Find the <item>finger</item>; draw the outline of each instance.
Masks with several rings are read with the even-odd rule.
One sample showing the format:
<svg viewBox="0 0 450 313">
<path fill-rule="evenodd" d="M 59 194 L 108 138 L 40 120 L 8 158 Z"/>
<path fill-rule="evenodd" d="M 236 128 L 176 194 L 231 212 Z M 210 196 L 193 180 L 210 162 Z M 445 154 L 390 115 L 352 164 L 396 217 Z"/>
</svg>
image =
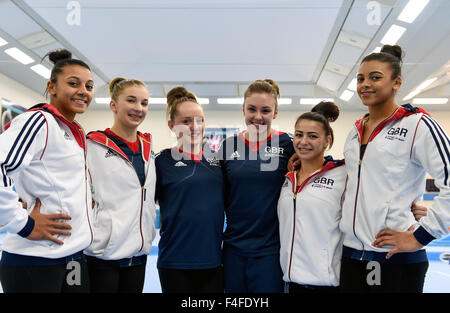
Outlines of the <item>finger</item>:
<svg viewBox="0 0 450 313">
<path fill-rule="evenodd" d="M 388 245 L 395 245 L 395 239 L 391 237 L 384 237 L 380 239 L 379 239 L 374 242 L 374 246 L 378 247 L 382 247 Z"/>
<path fill-rule="evenodd" d="M 413 224 L 409 229 L 408 227 L 408 231 L 413 231 L 415 227 Z"/>
<path fill-rule="evenodd" d="M 35 211 L 39 213 L 40 213 L 40 211 L 41 203 L 39 199 L 37 197 L 33 211 Z"/>
<path fill-rule="evenodd" d="M 51 226 L 57 229 L 72 229 L 70 225 L 66 223 L 62 222 L 55 222 L 51 224 Z"/>
<path fill-rule="evenodd" d="M 381 231 L 374 237 L 377 238 L 384 236 L 389 236 L 393 235 L 393 231 L 391 230 L 385 229 Z"/>
<path fill-rule="evenodd" d="M 26 202 L 22 202 L 22 207 L 23 209 L 27 209 L 27 203 Z"/>
<path fill-rule="evenodd" d="M 50 234 L 48 234 L 44 237 L 47 237 L 45 238 L 59 245 L 63 245 L 64 244 L 63 241 L 62 241 L 55 237 Z"/>
<path fill-rule="evenodd" d="M 392 256 L 398 252 L 398 248 L 393 248 L 395 249 L 391 249 L 388 253 L 387 252 L 386 259 L 390 259 Z"/>
<path fill-rule="evenodd" d="M 67 220 L 71 220 L 71 217 L 68 215 L 63 213 L 59 213 L 57 214 L 53 214 L 47 215 L 47 218 L 54 220 L 60 219 Z"/>
<path fill-rule="evenodd" d="M 50 230 L 49 230 L 52 236 L 53 235 L 59 235 L 70 236 L 71 234 L 71 232 L 64 230 L 55 228 Z"/>
</svg>

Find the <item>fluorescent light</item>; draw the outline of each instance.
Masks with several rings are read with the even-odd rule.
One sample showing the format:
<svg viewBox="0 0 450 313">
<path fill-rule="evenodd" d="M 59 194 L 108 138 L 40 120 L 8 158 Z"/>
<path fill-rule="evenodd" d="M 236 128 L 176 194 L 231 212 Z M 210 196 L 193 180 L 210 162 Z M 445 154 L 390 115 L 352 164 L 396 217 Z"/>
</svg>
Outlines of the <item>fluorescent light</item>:
<svg viewBox="0 0 450 313">
<path fill-rule="evenodd" d="M 357 89 L 357 80 L 355 77 L 350 83 L 348 86 L 348 89 L 352 91 L 356 91 Z"/>
<path fill-rule="evenodd" d="M 413 23 L 414 21 L 423 10 L 429 2 L 429 0 L 410 0 L 401 13 L 398 18 L 398 20 L 408 23 Z"/>
<path fill-rule="evenodd" d="M 414 103 L 412 104 L 447 104 L 449 99 L 447 98 L 414 98 L 412 102 Z"/>
<path fill-rule="evenodd" d="M 0 46 L 4 46 L 5 45 L 9 43 L 7 41 L 0 37 Z"/>
<path fill-rule="evenodd" d="M 111 100 L 111 98 L 107 97 L 101 98 L 100 96 L 99 98 L 95 98 L 95 102 L 99 104 L 109 104 Z"/>
<path fill-rule="evenodd" d="M 209 98 L 197 98 L 197 102 L 200 104 L 205 105 L 209 104 L 210 100 L 209 102 Z"/>
<path fill-rule="evenodd" d="M 21 63 L 25 65 L 26 65 L 31 63 L 35 61 L 29 56 L 17 48 L 15 47 L 7 49 L 6 48 L 5 53 L 6 53 Z"/>
<path fill-rule="evenodd" d="M 397 42 L 399 40 L 406 30 L 406 28 L 393 24 L 385 35 L 381 41 L 382 44 L 395 45 Z"/>
<path fill-rule="evenodd" d="M 301 98 L 300 100 L 300 104 L 303 105 L 315 105 L 321 102 L 322 101 L 334 102 L 334 99 L 332 98 Z"/>
<path fill-rule="evenodd" d="M 288 105 L 292 104 L 292 98 L 279 98 L 278 100 L 277 98 L 277 103 L 280 105 Z"/>
<path fill-rule="evenodd" d="M 38 65 L 31 66 L 31 69 L 46 79 L 49 79 L 51 74 L 51 70 L 50 70 L 41 64 L 36 64 Z"/>
<path fill-rule="evenodd" d="M 149 99 L 149 104 L 167 104 L 167 99 L 165 98 L 149 98 L 148 101 Z"/>
<path fill-rule="evenodd" d="M 421 90 L 416 89 L 410 93 L 405 97 L 404 96 L 403 101 L 405 101 L 409 100 L 413 98 L 421 92 Z"/>
<path fill-rule="evenodd" d="M 354 96 L 354 92 L 353 92 L 349 90 L 346 90 L 341 94 L 340 99 L 345 101 L 347 102 Z"/>
<path fill-rule="evenodd" d="M 217 103 L 220 104 L 243 104 L 244 102 L 244 98 L 217 98 Z"/>
<path fill-rule="evenodd" d="M 421 84 L 414 90 L 404 98 L 403 97 L 403 101 L 409 100 L 409 99 L 413 98 L 420 93 L 426 88 L 436 81 L 438 77 L 434 77 L 425 81 Z"/>
<path fill-rule="evenodd" d="M 437 77 L 435 77 L 427 80 L 417 87 L 418 90 L 422 90 L 421 91 L 429 86 L 437 80 Z"/>
</svg>

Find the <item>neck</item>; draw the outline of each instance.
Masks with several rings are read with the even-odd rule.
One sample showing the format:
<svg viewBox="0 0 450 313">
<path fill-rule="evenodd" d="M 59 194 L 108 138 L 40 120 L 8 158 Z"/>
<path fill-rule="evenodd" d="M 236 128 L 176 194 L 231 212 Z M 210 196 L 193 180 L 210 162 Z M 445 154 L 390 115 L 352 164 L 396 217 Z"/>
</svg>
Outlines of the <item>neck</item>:
<svg viewBox="0 0 450 313">
<path fill-rule="evenodd" d="M 178 142 L 177 147 L 180 150 L 186 153 L 197 155 L 201 153 L 202 149 L 201 145 L 190 144 L 190 145 L 183 144 L 182 142 Z"/>
<path fill-rule="evenodd" d="M 65 117 L 68 121 L 73 122 L 74 122 L 76 114 L 72 112 L 66 112 L 62 107 L 57 104 L 50 102 L 50 106 L 51 105 L 57 109 L 59 113 Z"/>
<path fill-rule="evenodd" d="M 372 123 L 376 123 L 386 119 L 387 118 L 391 115 L 392 115 L 394 111 L 398 109 L 399 105 L 392 99 L 392 100 L 385 103 L 381 105 L 375 106 L 369 106 L 369 119 Z"/>
<path fill-rule="evenodd" d="M 131 142 L 135 142 L 137 139 L 137 129 L 133 128 L 129 128 L 123 127 L 119 124 L 118 123 L 114 123 L 114 125 L 110 128 L 112 132 L 113 132 L 120 137 L 125 140 Z"/>
<path fill-rule="evenodd" d="M 302 160 L 301 162 L 301 166 L 300 170 L 297 171 L 297 176 L 309 176 L 316 171 L 321 169 L 325 160 L 323 155 L 320 157 L 316 158 L 312 160 Z"/>
<path fill-rule="evenodd" d="M 271 128 L 268 128 L 267 131 L 261 132 L 262 133 L 256 132 L 249 132 L 247 129 L 244 133 L 244 137 L 247 141 L 252 142 L 256 142 L 254 143 L 265 141 L 268 139 L 271 133 Z"/>
</svg>

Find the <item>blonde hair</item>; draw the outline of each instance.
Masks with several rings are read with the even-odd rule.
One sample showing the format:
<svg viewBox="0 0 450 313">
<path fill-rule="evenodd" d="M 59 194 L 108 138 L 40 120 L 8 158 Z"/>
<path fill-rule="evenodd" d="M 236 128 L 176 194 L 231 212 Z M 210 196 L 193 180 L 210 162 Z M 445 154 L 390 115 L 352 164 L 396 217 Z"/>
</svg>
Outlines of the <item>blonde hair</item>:
<svg viewBox="0 0 450 313">
<path fill-rule="evenodd" d="M 147 88 L 146 84 L 139 80 L 133 79 L 126 79 L 121 77 L 117 77 L 110 82 L 109 87 L 109 93 L 112 100 L 117 100 L 119 96 L 126 88 L 134 86 L 141 86 L 147 89 Z"/>
<path fill-rule="evenodd" d="M 280 92 L 279 87 L 277 83 L 271 79 L 265 79 L 263 80 L 256 80 L 249 85 L 244 94 L 244 106 L 245 104 L 245 99 L 251 95 L 253 93 L 266 93 L 274 96 L 275 101 L 275 112 L 278 108 L 278 104 L 277 100 L 280 96 Z"/>
<path fill-rule="evenodd" d="M 181 86 L 172 89 L 168 92 L 167 97 L 167 110 L 166 114 L 167 118 L 173 122 L 176 114 L 177 107 L 180 103 L 188 101 L 198 103 L 196 96 L 191 92 L 190 92 L 185 88 Z"/>
</svg>

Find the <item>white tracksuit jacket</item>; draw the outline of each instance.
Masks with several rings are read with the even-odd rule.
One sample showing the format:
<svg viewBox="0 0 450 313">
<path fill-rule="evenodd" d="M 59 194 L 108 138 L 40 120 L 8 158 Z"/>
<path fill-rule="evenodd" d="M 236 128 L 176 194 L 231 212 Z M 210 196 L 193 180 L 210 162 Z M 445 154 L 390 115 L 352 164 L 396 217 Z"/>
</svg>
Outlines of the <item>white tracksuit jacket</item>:
<svg viewBox="0 0 450 313">
<path fill-rule="evenodd" d="M 339 286 L 339 280 L 340 264 L 342 252 L 342 235 L 339 229 L 339 223 L 341 216 L 341 201 L 345 187 L 346 173 L 342 161 L 335 161 L 327 156 L 326 162 L 322 168 L 307 179 L 300 187 L 296 189 L 296 177 L 295 172 L 288 172 L 286 180 L 281 190 L 278 206 L 278 211 L 281 247 L 280 252 L 280 261 L 283 272 L 283 281 L 306 285 L 325 286 Z"/>
<path fill-rule="evenodd" d="M 92 197 L 95 203 L 93 224 L 95 233 L 95 237 L 91 246 L 84 251 L 85 254 L 106 260 L 116 260 L 150 254 L 153 240 L 156 234 L 154 223 L 156 217 L 154 200 L 156 176 L 154 157 L 152 151 L 150 134 L 144 134 L 138 133 L 142 150 L 146 174 L 145 183 L 143 187 L 132 164 L 118 146 L 102 132 L 93 132 L 88 135 L 88 165 L 91 179 Z"/>
<path fill-rule="evenodd" d="M 3 250 L 16 254 L 49 258 L 58 258 L 68 256 L 83 250 L 90 244 L 93 238 L 93 231 L 91 225 L 91 201 L 85 156 L 85 148 L 86 144 L 85 135 L 81 127 L 75 122 L 71 123 L 62 116 L 53 106 L 46 104 L 40 104 L 18 116 L 12 121 L 8 129 L 0 135 L 0 167 L 1 171 L 0 192 L 0 228 L 9 232 L 3 242 Z M 65 222 L 72 226 L 70 236 L 54 235 L 63 241 L 64 245 L 59 245 L 48 240 L 36 241 L 29 240 L 17 234 L 28 228 L 27 235 L 31 232 L 33 224 L 29 215 L 33 209 L 37 198 L 41 201 L 40 213 L 44 214 L 67 213 L 72 219 Z M 27 210 L 22 208 L 19 198 L 27 203 Z"/>
<path fill-rule="evenodd" d="M 383 229 L 391 229 L 397 231 L 406 231 L 414 224 L 416 228 L 414 235 L 419 242 L 425 245 L 434 239 L 447 236 L 450 223 L 450 141 L 438 123 L 422 110 L 405 104 L 378 126 L 370 136 L 364 156 L 360 162 L 360 143 L 363 127 L 368 115 L 356 123 L 346 140 L 344 154 L 348 179 L 343 206 L 340 228 L 344 234 L 344 246 L 364 251 L 388 252 L 392 246 L 377 248 L 371 245 L 377 233 Z M 427 215 L 417 224 L 411 210 L 412 203 L 422 198 L 425 188 L 426 171 L 433 177 L 440 192 L 429 209 Z"/>
</svg>

